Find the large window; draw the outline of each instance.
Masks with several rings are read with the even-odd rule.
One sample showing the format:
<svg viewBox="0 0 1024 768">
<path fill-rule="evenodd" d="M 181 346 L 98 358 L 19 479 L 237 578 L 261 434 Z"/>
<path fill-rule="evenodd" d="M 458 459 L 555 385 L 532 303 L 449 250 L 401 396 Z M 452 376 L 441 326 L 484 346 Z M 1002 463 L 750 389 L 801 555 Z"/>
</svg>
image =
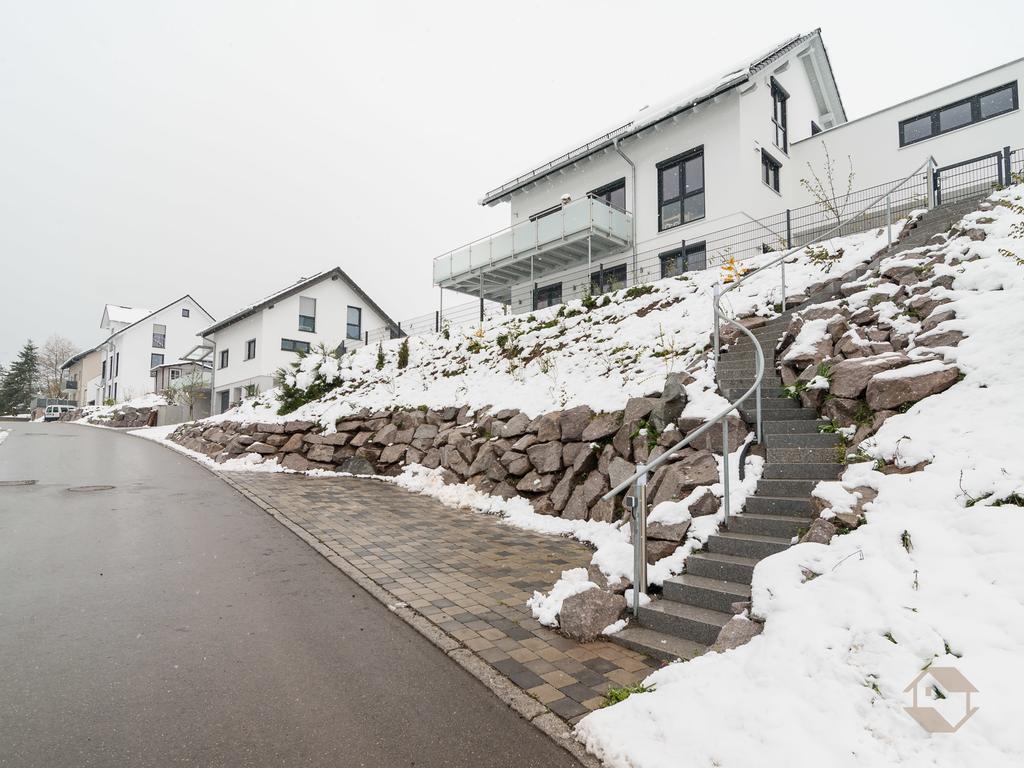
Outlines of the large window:
<svg viewBox="0 0 1024 768">
<path fill-rule="evenodd" d="M 704 169 L 703 146 L 685 153 L 662 162 L 658 166 L 659 230 L 662 231 L 705 217 Z"/>
<path fill-rule="evenodd" d="M 706 268 L 706 250 L 704 242 L 685 246 L 685 251 L 682 247 L 660 254 L 661 274 L 662 278 L 677 276 L 689 271 L 698 271 Z"/>
<path fill-rule="evenodd" d="M 164 349 L 166 345 L 166 326 L 161 324 L 154 324 L 152 330 L 152 348 Z"/>
<path fill-rule="evenodd" d="M 151 370 L 151 376 L 156 377 L 156 371 L 152 370 L 159 366 L 163 365 L 164 361 L 164 355 L 162 354 L 153 353 L 151 356 L 150 366 Z"/>
<path fill-rule="evenodd" d="M 1018 89 L 1016 81 L 944 106 L 923 114 L 899 122 L 899 134 L 900 146 L 904 146 L 1009 112 L 1018 108 Z"/>
<path fill-rule="evenodd" d="M 612 206 L 621 210 L 625 210 L 626 202 L 625 177 L 598 189 L 594 190 L 591 194 L 596 197 L 603 200 Z"/>
<path fill-rule="evenodd" d="M 256 339 L 251 339 L 246 342 L 245 349 L 245 355 L 244 360 L 250 360 L 256 357 Z"/>
<path fill-rule="evenodd" d="M 349 306 L 347 310 L 346 335 L 348 339 L 358 340 L 362 337 L 361 322 L 361 308 Z"/>
<path fill-rule="evenodd" d="M 627 266 L 624 264 L 618 266 L 602 269 L 591 273 L 591 295 L 597 295 L 621 289 L 626 287 L 627 273 Z"/>
<path fill-rule="evenodd" d="M 562 283 L 560 282 L 534 289 L 534 309 L 537 310 L 556 305 L 562 303 Z"/>
<path fill-rule="evenodd" d="M 229 361 L 229 349 L 220 350 L 219 368 L 223 369 L 224 368 L 228 367 Z"/>
<path fill-rule="evenodd" d="M 767 152 L 762 149 L 761 154 L 761 169 L 762 181 L 776 192 L 780 192 L 780 176 L 781 164 Z"/>
<path fill-rule="evenodd" d="M 789 95 L 773 77 L 771 83 L 771 93 L 773 108 L 774 142 L 776 146 L 784 152 L 788 152 L 788 136 L 787 103 Z"/>
<path fill-rule="evenodd" d="M 314 298 L 300 296 L 299 301 L 299 315 L 298 330 L 308 332 L 315 332 L 316 328 L 316 299 Z"/>
<path fill-rule="evenodd" d="M 281 349 L 284 351 L 289 351 L 307 353 L 310 351 L 310 346 L 309 342 L 282 338 L 281 343 Z"/>
</svg>

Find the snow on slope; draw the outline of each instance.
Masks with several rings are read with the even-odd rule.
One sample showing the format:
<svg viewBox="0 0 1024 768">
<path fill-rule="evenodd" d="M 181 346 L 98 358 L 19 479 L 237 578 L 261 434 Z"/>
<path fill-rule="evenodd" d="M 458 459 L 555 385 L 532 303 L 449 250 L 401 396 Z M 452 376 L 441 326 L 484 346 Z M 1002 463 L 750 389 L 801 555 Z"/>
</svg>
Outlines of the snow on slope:
<svg viewBox="0 0 1024 768">
<path fill-rule="evenodd" d="M 764 633 L 742 648 L 667 667 L 646 679 L 656 690 L 587 716 L 576 731 L 588 749 L 616 768 L 792 766 L 1006 767 L 1024 765 L 1024 735 L 1019 726 L 1019 698 L 1024 688 L 1024 555 L 1024 462 L 1020 459 L 1024 415 L 1024 260 L 1024 186 L 994 194 L 1004 205 L 966 217 L 965 226 L 986 230 L 984 242 L 958 236 L 946 249 L 957 272 L 954 285 L 956 318 L 940 326 L 963 331 L 968 337 L 946 354 L 966 375 L 961 382 L 889 419 L 865 447 L 872 456 L 904 466 L 932 462 L 919 473 L 883 475 L 869 463 L 851 465 L 842 481 L 849 489 L 864 484 L 878 489 L 878 497 L 865 507 L 867 523 L 827 545 L 801 544 L 759 563 L 753 578 L 753 613 L 767 618 Z M 911 704 L 905 688 L 924 667 L 955 666 L 977 687 L 977 713 L 955 734 L 927 734 L 902 708 Z M 965 713 L 962 697 L 950 693 L 945 700 L 922 699 L 921 706 L 935 706 L 953 723 Z"/>
<path fill-rule="evenodd" d="M 409 338 L 409 366 L 397 369 L 398 339 L 384 344 L 385 366 L 377 371 L 377 346 L 354 349 L 340 361 L 310 353 L 294 381 L 305 389 L 318 371 L 340 386 L 325 397 L 294 412 L 289 418 L 320 420 L 329 431 L 337 419 L 362 408 L 471 406 L 520 409 L 530 416 L 586 403 L 596 411 L 619 410 L 632 397 L 662 390 L 667 372 L 693 370 L 699 382 L 687 389 L 690 400 L 686 416 L 709 415 L 726 404 L 714 391 L 713 371 L 703 367 L 712 329 L 711 287 L 721 277 L 718 269 L 710 269 L 595 298 L 598 307 L 586 310 L 579 299 L 559 307 L 486 321 L 481 326 L 452 329 L 448 340 L 439 333 Z M 786 274 L 790 296 L 867 261 L 886 244 L 884 231 L 879 230 L 827 241 L 828 250 L 843 253 L 827 270 L 801 252 L 788 259 Z M 775 268 L 757 276 L 728 296 L 722 307 L 738 316 L 769 314 L 780 297 L 780 272 Z M 276 420 L 274 393 L 269 392 L 222 417 L 235 420 Z M 751 268 L 774 257 L 770 254 L 746 262 Z"/>
</svg>

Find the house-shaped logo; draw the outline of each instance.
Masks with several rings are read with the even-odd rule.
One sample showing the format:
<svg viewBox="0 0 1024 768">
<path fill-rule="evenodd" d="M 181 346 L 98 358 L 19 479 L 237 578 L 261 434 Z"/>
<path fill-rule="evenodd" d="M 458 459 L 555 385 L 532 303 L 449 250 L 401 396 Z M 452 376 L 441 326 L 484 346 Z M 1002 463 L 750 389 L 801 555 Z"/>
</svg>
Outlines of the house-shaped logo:
<svg viewBox="0 0 1024 768">
<path fill-rule="evenodd" d="M 912 692 L 912 706 L 903 708 L 929 733 L 955 733 L 978 711 L 978 707 L 971 707 L 971 694 L 979 691 L 958 669 L 950 667 L 931 667 L 921 671 L 905 689 L 903 693 Z M 956 722 L 952 722 L 944 713 L 934 706 L 919 706 L 919 692 L 936 700 L 956 698 L 963 701 L 963 713 Z"/>
</svg>

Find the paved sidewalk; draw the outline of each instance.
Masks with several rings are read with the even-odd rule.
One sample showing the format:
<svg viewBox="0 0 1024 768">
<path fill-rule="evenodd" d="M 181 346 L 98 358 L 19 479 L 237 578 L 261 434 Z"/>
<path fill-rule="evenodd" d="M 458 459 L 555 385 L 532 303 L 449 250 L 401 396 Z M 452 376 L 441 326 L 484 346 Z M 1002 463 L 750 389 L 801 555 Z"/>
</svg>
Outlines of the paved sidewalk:
<svg viewBox="0 0 1024 768">
<path fill-rule="evenodd" d="M 606 641 L 579 645 L 534 621 L 524 601 L 536 590 L 548 590 L 563 569 L 587 565 L 593 552 L 571 539 L 529 533 L 501 523 L 498 519 L 469 510 L 449 508 L 431 497 L 415 494 L 388 483 L 360 478 L 318 478 L 289 474 L 231 473 L 230 480 L 311 534 L 357 570 L 472 651 L 563 719 L 573 722 L 599 706 L 608 687 L 631 684 L 645 677 L 661 663 Z"/>
</svg>

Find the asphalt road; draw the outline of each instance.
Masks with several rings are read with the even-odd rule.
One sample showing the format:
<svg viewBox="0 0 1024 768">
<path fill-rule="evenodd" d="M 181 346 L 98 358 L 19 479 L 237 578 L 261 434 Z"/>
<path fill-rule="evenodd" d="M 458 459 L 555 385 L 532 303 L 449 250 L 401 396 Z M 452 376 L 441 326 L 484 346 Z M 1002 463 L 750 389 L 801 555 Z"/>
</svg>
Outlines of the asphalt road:
<svg viewBox="0 0 1024 768">
<path fill-rule="evenodd" d="M 578 765 L 570 756 L 497 700 L 489 691 L 265 513 L 198 466 L 161 446 L 109 431 L 73 425 L 0 423 L 12 432 L 0 447 L 0 765 L 21 768 L 191 766 L 344 766 L 557 767 Z M 69 491 L 84 485 L 111 485 L 111 490 Z M 11 486 L 8 480 L 37 480 L 35 485 Z"/>
</svg>

